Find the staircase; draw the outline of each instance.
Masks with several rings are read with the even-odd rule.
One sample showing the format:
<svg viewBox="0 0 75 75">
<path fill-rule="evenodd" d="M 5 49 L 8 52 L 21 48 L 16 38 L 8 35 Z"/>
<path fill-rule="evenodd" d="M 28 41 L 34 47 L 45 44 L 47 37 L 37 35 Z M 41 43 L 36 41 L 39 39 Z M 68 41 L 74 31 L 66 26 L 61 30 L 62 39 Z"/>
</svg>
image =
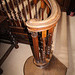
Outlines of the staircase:
<svg viewBox="0 0 75 75">
<path fill-rule="evenodd" d="M 14 1 L 8 0 L 6 2 L 7 2 L 12 15 L 14 21 L 16 26 L 11 26 L 10 24 L 11 31 L 13 35 L 15 35 L 18 42 L 29 44 L 29 37 L 28 39 L 29 35 L 28 37 L 28 32 L 26 28 L 22 26 L 19 18 L 18 13 L 16 2 L 18 0 L 12 0 Z M 21 0 L 23 1 L 19 0 L 18 2 L 19 8 L 21 15 L 24 25 L 25 25 L 26 20 L 29 20 L 30 19 L 30 15 L 29 11 L 28 4 L 27 0 Z M 39 7 L 41 6 L 41 2 L 42 1 L 38 0 L 37 5 L 37 18 L 41 20 L 42 20 L 42 15 L 40 14 L 42 14 L 41 10 L 43 10 Z M 32 18 L 35 18 L 36 16 L 35 6 L 32 0 L 29 0 L 29 2 L 31 6 L 31 10 Z M 3 6 L 6 12 L 6 13 L 11 20 L 11 16 L 9 12 L 8 14 L 9 9 L 8 11 L 7 9 L 5 1 L 3 1 L 2 2 Z M 44 10 L 44 19 L 48 18 L 47 17 L 47 7 L 45 7 Z M 18 22 L 19 26 L 15 23 L 18 23 L 16 21 L 20 22 L 19 23 Z M 17 20 L 15 17 L 16 14 Z M 1 6 L 0 9 L 2 10 Z M 26 10 L 23 10 L 24 9 Z M 25 13 L 24 14 L 24 12 L 25 12 Z M 2 15 L 2 14 L 1 13 L 1 15 Z M 30 41 L 31 41 L 31 40 L 30 39 Z"/>
<path fill-rule="evenodd" d="M 9 27 L 10 27 L 13 34 L 16 35 L 17 40 L 21 42 L 27 43 L 28 45 L 28 43 L 33 41 L 33 45 L 31 42 L 30 44 L 34 46 L 32 46 L 32 52 L 34 57 L 34 61 L 33 61 L 35 64 L 36 65 L 43 68 L 50 62 L 52 57 L 53 51 L 53 50 L 57 50 L 58 51 L 54 51 L 54 55 L 58 58 L 59 58 L 59 60 L 65 64 L 66 62 L 65 68 L 67 68 L 66 65 L 68 66 L 68 61 L 67 40 L 67 28 L 66 18 L 65 21 L 62 23 L 62 19 L 64 18 L 61 18 L 59 22 L 58 21 L 59 20 L 61 13 L 59 6 L 55 0 L 54 1 L 50 0 L 49 1 L 47 0 L 37 0 L 39 1 L 35 0 L 34 1 L 30 0 L 12 0 L 14 1 L 8 0 L 9 1 L 4 0 L 2 3 L 0 0 L 1 7 L 3 7 L 2 10 L 2 12 L 4 7 L 5 9 L 3 10 L 7 10 L 4 12 L 6 12 L 6 16 L 8 16 L 8 21 L 10 22 Z M 55 44 L 54 41 L 52 45 L 52 42 L 53 32 L 56 25 L 57 25 L 57 27 L 55 33 L 56 35 L 57 33 L 55 40 Z M 65 53 L 62 57 L 65 56 L 67 58 L 65 62 L 65 58 L 64 57 L 64 62 L 62 59 L 61 61 L 61 56 L 60 56 L 62 52 L 61 50 L 66 51 L 66 55 Z M 50 1 L 51 3 L 53 5 L 50 5 Z M 65 72 L 67 70 L 64 70 L 64 74 Z M 63 23 L 65 23 L 66 25 L 62 25 L 64 24 Z M 57 23 L 57 21 L 58 22 L 58 26 Z M 64 28 L 64 29 L 61 28 L 65 27 Z M 63 17 L 64 15 L 61 16 Z M 62 33 L 64 32 L 65 34 Z M 58 73 L 60 74 L 59 71 Z M 32 40 L 31 38 L 32 36 Z M 56 44 L 56 48 L 55 46 Z M 60 25 L 62 26 L 59 26 Z M 58 47 L 59 46 L 61 47 Z"/>
</svg>

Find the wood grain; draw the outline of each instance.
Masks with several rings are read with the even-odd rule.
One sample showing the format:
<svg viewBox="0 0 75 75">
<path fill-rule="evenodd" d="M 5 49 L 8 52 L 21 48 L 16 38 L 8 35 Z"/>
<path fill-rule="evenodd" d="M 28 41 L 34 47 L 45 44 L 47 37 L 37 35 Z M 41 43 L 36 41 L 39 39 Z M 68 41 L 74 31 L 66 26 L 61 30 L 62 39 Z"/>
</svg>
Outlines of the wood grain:
<svg viewBox="0 0 75 75">
<path fill-rule="evenodd" d="M 59 19 L 61 15 L 60 7 L 59 6 L 55 0 L 49 0 L 49 1 L 51 5 L 52 10 L 51 11 L 51 15 L 45 20 L 39 21 L 41 20 L 35 19 L 31 19 L 28 21 L 26 23 L 27 26 L 29 31 L 38 32 L 39 32 L 50 29 L 53 25 L 54 27 L 54 25 Z"/>
<path fill-rule="evenodd" d="M 33 63 L 33 57 L 30 57 L 26 62 L 24 66 L 24 75 L 66 75 L 67 70 L 66 66 L 65 66 L 54 56 L 53 56 L 50 63 L 44 68 L 42 68 L 42 69 L 38 67 L 34 64 Z"/>
</svg>

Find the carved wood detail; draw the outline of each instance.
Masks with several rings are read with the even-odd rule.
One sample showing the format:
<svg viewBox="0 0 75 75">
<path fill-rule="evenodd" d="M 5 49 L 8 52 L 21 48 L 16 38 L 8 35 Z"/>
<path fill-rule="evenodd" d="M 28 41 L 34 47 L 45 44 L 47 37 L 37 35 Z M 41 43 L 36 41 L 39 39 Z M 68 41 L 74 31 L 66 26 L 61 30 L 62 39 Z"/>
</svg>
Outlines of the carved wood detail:
<svg viewBox="0 0 75 75">
<path fill-rule="evenodd" d="M 34 62 L 37 66 L 41 66 L 42 67 L 48 64 L 52 56 L 52 52 L 51 48 L 52 42 L 53 31 L 55 26 L 56 26 L 56 24 L 58 21 L 61 15 L 60 7 L 59 6 L 55 0 L 41 0 L 41 4 L 42 14 L 42 20 L 36 19 L 30 19 L 30 20 L 26 22 L 27 27 L 29 31 L 29 32 L 33 33 L 33 34 L 34 36 L 32 37 L 33 41 L 34 53 Z M 38 36 L 37 38 L 36 34 L 34 34 L 35 33 L 39 33 L 37 32 L 42 33 L 40 38 L 41 38 L 40 42 L 42 42 L 41 45 L 42 43 L 42 48 L 37 44 L 40 43 L 36 40 L 38 40 Z M 48 17 L 45 21 L 44 18 L 44 14 L 45 2 L 47 5 L 47 11 Z M 47 41 L 46 42 L 46 37 L 48 37 Z M 36 4 L 36 1 L 33 2 Z M 39 61 L 39 62 L 36 61 L 40 60 Z"/>
</svg>

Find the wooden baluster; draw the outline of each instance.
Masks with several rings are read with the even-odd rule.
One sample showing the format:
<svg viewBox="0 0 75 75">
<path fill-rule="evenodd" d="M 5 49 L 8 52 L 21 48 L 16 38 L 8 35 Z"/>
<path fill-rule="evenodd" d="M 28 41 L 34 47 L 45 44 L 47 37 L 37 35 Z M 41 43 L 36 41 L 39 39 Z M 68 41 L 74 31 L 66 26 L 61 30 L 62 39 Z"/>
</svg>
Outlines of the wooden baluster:
<svg viewBox="0 0 75 75">
<path fill-rule="evenodd" d="M 43 62 L 45 62 L 46 54 L 45 56 L 46 50 L 46 44 L 45 40 L 46 36 L 46 31 L 42 31 L 42 35 L 43 47 L 42 56 Z M 41 0 L 41 4 L 42 14 L 42 21 L 44 18 L 44 11 L 45 5 L 43 0 Z"/>
<path fill-rule="evenodd" d="M 7 16 L 8 18 L 9 23 L 12 25 L 13 25 L 12 22 L 9 18 L 9 17 L 3 6 L 2 1 L 3 0 L 0 0 L 1 8 L 4 15 L 5 16 Z"/>
<path fill-rule="evenodd" d="M 43 0 L 41 0 L 41 4 L 42 14 L 42 21 L 44 18 L 44 12 L 45 4 Z"/>
<path fill-rule="evenodd" d="M 39 20 L 41 17 L 41 7 L 40 7 L 38 12 L 39 14 Z"/>
<path fill-rule="evenodd" d="M 50 28 L 52 29 L 48 30 L 48 43 L 46 49 L 47 52 L 46 57 L 49 58 L 50 58 L 51 47 L 52 43 L 52 39 L 54 28 Z"/>
<path fill-rule="evenodd" d="M 35 14 L 36 14 L 35 18 L 37 18 L 37 0 L 33 0 L 35 5 Z"/>
<path fill-rule="evenodd" d="M 0 15 L 4 15 L 2 8 L 3 8 L 2 5 L 2 4 L 1 0 L 0 1 L 0 7 L 1 7 L 0 11 Z"/>
<path fill-rule="evenodd" d="M 34 4 L 33 0 L 30 2 L 32 9 L 34 6 Z"/>
<path fill-rule="evenodd" d="M 52 43 L 52 39 L 54 28 L 50 28 L 52 29 L 48 30 L 48 36 L 46 49 L 47 53 L 46 51 L 46 57 L 49 58 L 50 58 L 51 47 Z M 47 6 L 47 10 L 48 18 L 50 16 L 51 12 L 51 10 L 49 9 L 52 9 Z"/>
<path fill-rule="evenodd" d="M 25 7 L 23 1 L 25 0 L 21 0 L 23 9 L 23 14 L 25 18 L 25 21 L 27 21 L 27 19 Z"/>
<path fill-rule="evenodd" d="M 28 5 L 30 17 L 30 19 L 32 19 L 31 10 L 31 8 L 29 0 L 26 1 L 28 1 Z"/>
<path fill-rule="evenodd" d="M 47 6 L 47 10 L 48 18 L 50 16 L 51 12 L 50 8 Z"/>
<path fill-rule="evenodd" d="M 38 63 L 39 61 L 39 50 L 38 37 L 38 33 L 32 32 L 31 34 L 33 42 L 34 52 L 34 57 L 36 62 Z"/>
<path fill-rule="evenodd" d="M 23 20 L 21 16 L 21 11 L 20 11 L 18 3 L 19 3 L 18 0 L 15 0 L 14 4 L 15 3 L 16 4 L 18 12 L 18 14 L 22 27 L 24 27 L 25 26 Z"/>
<path fill-rule="evenodd" d="M 2 0 L 0 0 L 1 10 L 5 16 L 7 16 L 7 15 L 2 3 Z M 4 13 L 5 13 L 6 14 L 4 14 Z"/>
<path fill-rule="evenodd" d="M 43 62 L 45 62 L 46 54 L 45 56 L 46 52 L 46 39 L 45 41 L 46 35 L 46 31 L 42 31 L 42 35 L 43 47 L 42 56 Z"/>
<path fill-rule="evenodd" d="M 3 14 L 5 11 L 1 0 L 0 1 L 1 10 L 3 13 L 1 14 L 5 15 Z M 5 12 L 5 14 L 6 14 L 6 13 Z"/>
<path fill-rule="evenodd" d="M 12 15 L 10 9 L 6 0 L 4 0 L 6 5 L 6 8 L 9 14 L 10 14 L 11 20 L 13 22 L 13 26 L 16 26 L 16 23 L 15 23 Z"/>
<path fill-rule="evenodd" d="M 13 0 L 10 0 L 10 4 L 11 8 L 13 11 L 15 18 L 16 22 L 16 26 L 18 26 L 19 28 L 20 24 L 18 20 L 16 15 L 16 11 L 14 9 L 14 5 L 12 1 Z"/>
</svg>

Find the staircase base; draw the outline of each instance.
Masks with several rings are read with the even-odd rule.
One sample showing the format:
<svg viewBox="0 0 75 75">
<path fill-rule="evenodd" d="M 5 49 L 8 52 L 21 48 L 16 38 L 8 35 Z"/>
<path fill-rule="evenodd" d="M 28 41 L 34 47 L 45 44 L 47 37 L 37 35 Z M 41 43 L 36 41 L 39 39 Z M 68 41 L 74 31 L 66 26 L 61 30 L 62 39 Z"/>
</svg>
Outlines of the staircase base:
<svg viewBox="0 0 75 75">
<path fill-rule="evenodd" d="M 33 62 L 33 56 L 31 56 L 31 58 L 30 56 L 26 62 L 25 61 L 24 70 L 24 75 L 66 75 L 67 69 L 67 67 L 63 64 L 54 56 L 52 58 L 49 64 L 44 68 L 37 67 Z"/>
</svg>

